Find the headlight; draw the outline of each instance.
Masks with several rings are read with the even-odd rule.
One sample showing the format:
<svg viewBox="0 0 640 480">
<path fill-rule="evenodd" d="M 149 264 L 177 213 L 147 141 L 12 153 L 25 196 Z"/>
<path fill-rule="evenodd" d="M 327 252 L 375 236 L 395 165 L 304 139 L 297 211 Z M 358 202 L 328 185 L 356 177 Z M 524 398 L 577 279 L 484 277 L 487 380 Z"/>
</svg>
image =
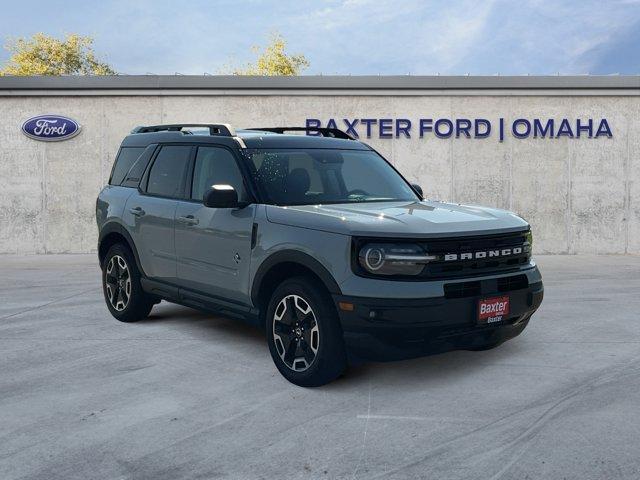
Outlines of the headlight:
<svg viewBox="0 0 640 480">
<path fill-rule="evenodd" d="M 358 254 L 358 261 L 360 265 L 366 272 L 376 275 L 417 275 L 421 273 L 426 263 L 436 259 L 436 257 L 428 255 L 418 244 L 406 244 L 368 243 L 361 247 Z"/>
<path fill-rule="evenodd" d="M 529 245 L 529 250 L 527 251 L 531 252 L 532 250 L 533 240 L 532 231 L 530 230 L 525 234 L 525 238 Z"/>
</svg>

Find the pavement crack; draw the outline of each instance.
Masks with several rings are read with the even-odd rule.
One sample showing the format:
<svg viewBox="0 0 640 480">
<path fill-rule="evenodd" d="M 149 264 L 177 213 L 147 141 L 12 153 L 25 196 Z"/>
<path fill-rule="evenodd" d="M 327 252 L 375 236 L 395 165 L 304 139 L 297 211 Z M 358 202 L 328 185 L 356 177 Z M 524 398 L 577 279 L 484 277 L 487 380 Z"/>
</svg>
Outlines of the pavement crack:
<svg viewBox="0 0 640 480">
<path fill-rule="evenodd" d="M 566 404 L 577 397 L 624 375 L 627 370 L 633 367 L 640 357 L 634 357 L 628 361 L 603 369 L 600 374 L 585 381 L 575 386 L 565 393 L 553 399 L 534 402 L 516 411 L 506 415 L 470 431 L 453 437 L 435 446 L 415 460 L 405 463 L 372 478 L 387 478 L 402 471 L 418 466 L 426 461 L 451 450 L 453 445 L 461 441 L 465 441 L 492 428 L 500 428 L 509 420 L 542 407 L 547 407 L 530 422 L 526 423 L 515 437 L 490 450 L 484 450 L 481 455 L 497 454 L 517 448 L 516 452 L 512 454 L 502 468 L 492 476 L 490 480 L 497 480 L 503 477 L 509 469 L 525 452 L 528 444 L 540 431 L 548 421 L 566 409 Z M 484 442 L 475 441 L 470 443 L 469 447 L 472 451 Z M 474 452 L 466 452 L 466 456 L 473 456 Z M 462 445 L 458 450 L 463 450 L 466 445 Z"/>
<path fill-rule="evenodd" d="M 93 287 L 93 288 L 79 292 L 73 294 L 68 296 L 53 300 L 49 302 L 42 304 L 17 312 L 1 317 L 0 316 L 0 320 L 8 319 L 16 316 L 43 308 L 59 302 L 63 301 L 85 294 L 95 290 L 100 287 Z"/>
<path fill-rule="evenodd" d="M 371 417 L 371 401 L 372 385 L 369 381 L 368 400 L 368 405 L 363 434 L 363 438 L 361 446 L 360 454 L 353 473 L 352 478 L 355 479 L 364 455 L 366 444 L 368 428 L 369 421 Z"/>
</svg>

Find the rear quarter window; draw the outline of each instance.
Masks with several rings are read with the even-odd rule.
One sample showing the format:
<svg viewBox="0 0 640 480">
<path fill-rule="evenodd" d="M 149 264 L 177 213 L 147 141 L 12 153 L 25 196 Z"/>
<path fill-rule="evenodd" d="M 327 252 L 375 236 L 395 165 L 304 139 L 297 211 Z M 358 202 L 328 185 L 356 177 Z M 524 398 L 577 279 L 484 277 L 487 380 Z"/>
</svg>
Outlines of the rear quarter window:
<svg viewBox="0 0 640 480">
<path fill-rule="evenodd" d="M 122 147 L 119 152 L 116 158 L 109 183 L 111 185 L 120 185 L 124 179 L 127 173 L 144 150 L 144 147 Z"/>
</svg>

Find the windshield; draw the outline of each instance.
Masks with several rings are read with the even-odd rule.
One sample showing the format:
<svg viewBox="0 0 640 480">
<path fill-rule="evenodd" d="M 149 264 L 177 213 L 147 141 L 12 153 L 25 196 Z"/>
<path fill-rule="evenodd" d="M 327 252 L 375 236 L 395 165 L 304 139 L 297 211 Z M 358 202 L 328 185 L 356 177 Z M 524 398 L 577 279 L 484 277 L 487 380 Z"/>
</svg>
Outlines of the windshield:
<svg viewBox="0 0 640 480">
<path fill-rule="evenodd" d="M 260 149 L 247 152 L 253 166 L 258 185 L 270 202 L 279 205 L 293 205 L 394 201 L 415 201 L 419 199 L 407 183 L 383 158 L 373 151 L 322 149 L 297 150 L 293 149 L 282 150 Z"/>
</svg>

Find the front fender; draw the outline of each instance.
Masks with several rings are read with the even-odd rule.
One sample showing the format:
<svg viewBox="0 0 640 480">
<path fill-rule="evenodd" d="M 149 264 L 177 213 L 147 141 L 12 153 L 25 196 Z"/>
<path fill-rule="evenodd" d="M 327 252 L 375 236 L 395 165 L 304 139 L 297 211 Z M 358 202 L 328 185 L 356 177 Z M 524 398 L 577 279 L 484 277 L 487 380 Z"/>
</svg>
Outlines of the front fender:
<svg viewBox="0 0 640 480">
<path fill-rule="evenodd" d="M 339 286 L 328 269 L 317 260 L 310 255 L 297 250 L 286 249 L 275 252 L 268 257 L 262 262 L 257 270 L 252 283 L 251 292 L 251 298 L 254 305 L 258 303 L 258 296 L 262 282 L 265 276 L 272 268 L 281 263 L 290 262 L 299 264 L 305 267 L 318 276 L 330 293 L 335 294 L 342 294 Z"/>
</svg>

